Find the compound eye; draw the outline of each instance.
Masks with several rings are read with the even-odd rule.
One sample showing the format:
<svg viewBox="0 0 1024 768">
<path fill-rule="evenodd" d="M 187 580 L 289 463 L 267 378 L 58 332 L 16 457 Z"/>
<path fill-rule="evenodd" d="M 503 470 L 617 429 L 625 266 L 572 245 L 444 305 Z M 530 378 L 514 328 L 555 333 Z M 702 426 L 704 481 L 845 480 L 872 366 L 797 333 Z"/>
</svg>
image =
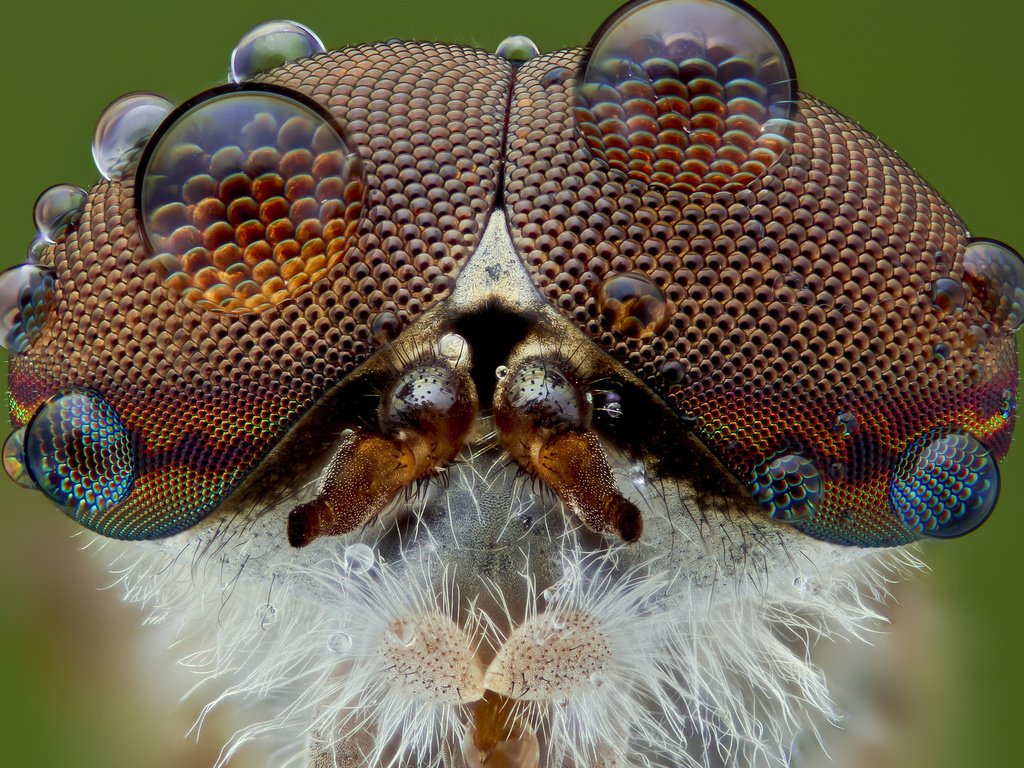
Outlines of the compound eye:
<svg viewBox="0 0 1024 768">
<path fill-rule="evenodd" d="M 344 257 L 361 216 L 365 189 L 362 165 L 326 112 L 280 88 L 264 86 L 242 88 L 230 86 L 197 97 L 171 114 L 150 142 L 140 165 L 137 192 L 145 239 L 151 256 L 147 264 L 173 292 L 194 305 L 229 312 L 259 311 L 278 306 L 306 292 Z"/>
<path fill-rule="evenodd" d="M 647 0 L 631 3 L 610 18 L 595 35 L 576 90 L 575 119 L 592 154 L 606 162 L 614 178 L 635 180 L 643 185 L 687 193 L 741 190 L 761 178 L 791 145 L 793 133 L 791 115 L 797 90 L 790 55 L 778 35 L 768 22 L 747 6 L 721 0 Z"/>
</svg>

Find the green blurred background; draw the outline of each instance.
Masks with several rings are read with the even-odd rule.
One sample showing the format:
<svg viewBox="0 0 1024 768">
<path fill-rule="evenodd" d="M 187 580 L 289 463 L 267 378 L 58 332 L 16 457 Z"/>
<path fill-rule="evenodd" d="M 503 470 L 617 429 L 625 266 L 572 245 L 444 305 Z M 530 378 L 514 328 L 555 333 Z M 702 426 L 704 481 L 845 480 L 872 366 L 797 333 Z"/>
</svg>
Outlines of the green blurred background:
<svg viewBox="0 0 1024 768">
<path fill-rule="evenodd" d="M 190 0 L 148 5 L 120 0 L 84 3 L 50 2 L 9 4 L 4 13 L 8 66 L 0 145 L 7 148 L 7 181 L 1 188 L 0 266 L 19 263 L 33 234 L 30 213 L 35 196 L 46 186 L 64 181 L 87 186 L 97 177 L 88 152 L 95 118 L 107 103 L 128 90 L 153 90 L 177 102 L 224 80 L 232 45 L 249 27 L 268 18 L 294 18 L 314 28 L 329 47 L 395 37 L 460 42 L 492 50 L 505 34 L 527 33 L 545 50 L 585 43 L 617 1 L 520 0 L 514 3 L 424 2 L 219 3 Z M 210 765 L 232 722 L 212 720 L 198 746 L 182 739 L 201 702 L 174 704 L 191 680 L 160 649 L 163 639 L 141 626 L 135 610 L 120 603 L 118 590 L 97 591 L 114 580 L 102 570 L 103 558 L 79 551 L 87 540 L 40 496 L 4 481 L 0 485 L 3 528 L 0 543 L 0 764 L 30 767 L 126 768 Z M 1024 85 L 1023 9 L 1019 2 L 929 0 L 757 0 L 756 5 L 778 26 L 794 55 L 801 86 L 846 112 L 893 146 L 943 193 L 976 233 L 1024 247 L 1022 122 Z M 883 704 L 881 724 L 848 723 L 853 754 L 837 755 L 837 765 L 962 767 L 1019 765 L 1019 718 L 1024 680 L 1019 616 L 1024 534 L 1024 449 L 1017 447 L 1003 466 L 1004 491 L 993 521 L 965 539 L 924 548 L 933 573 L 899 590 L 900 606 L 893 609 L 896 636 L 868 666 L 872 696 Z M 832 655 L 855 654 L 851 646 L 839 645 Z"/>
</svg>

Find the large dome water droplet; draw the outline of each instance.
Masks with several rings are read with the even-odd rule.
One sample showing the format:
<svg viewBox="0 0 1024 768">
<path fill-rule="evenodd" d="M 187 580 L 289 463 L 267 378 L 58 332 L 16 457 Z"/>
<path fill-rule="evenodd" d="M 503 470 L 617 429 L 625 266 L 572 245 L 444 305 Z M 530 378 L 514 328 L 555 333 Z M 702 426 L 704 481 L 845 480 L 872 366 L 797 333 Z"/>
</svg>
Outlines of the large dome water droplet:
<svg viewBox="0 0 1024 768">
<path fill-rule="evenodd" d="M 232 52 L 230 66 L 229 77 L 232 82 L 239 83 L 251 79 L 260 73 L 274 68 L 286 62 L 311 56 L 326 51 L 325 46 L 316 34 L 300 23 L 287 20 L 276 20 L 263 23 L 249 30 L 240 40 Z"/>
<path fill-rule="evenodd" d="M 343 556 L 343 564 L 346 572 L 352 575 L 360 575 L 365 573 L 373 567 L 375 560 L 375 556 L 373 550 L 365 544 L 358 543 L 349 546 L 345 548 Z"/>
<path fill-rule="evenodd" d="M 972 290 L 972 301 L 979 303 L 994 325 L 1009 331 L 1017 331 L 1024 322 L 1024 261 L 1019 254 L 1005 244 L 994 240 L 978 239 L 970 243 L 963 256 L 964 281 Z"/>
<path fill-rule="evenodd" d="M 539 56 L 539 49 L 532 39 L 523 35 L 513 35 L 502 40 L 497 47 L 496 54 L 515 64 L 521 64 Z"/>
<path fill-rule="evenodd" d="M 783 454 L 755 468 L 749 484 L 755 499 L 768 513 L 772 518 L 783 522 L 796 523 L 810 519 L 815 514 L 823 488 L 822 477 L 813 461 L 799 454 Z"/>
<path fill-rule="evenodd" d="M 54 307 L 54 282 L 52 269 L 31 264 L 22 264 L 0 272 L 0 344 L 14 354 L 25 352 L 40 335 Z"/>
<path fill-rule="evenodd" d="M 78 187 L 67 184 L 60 184 L 49 188 L 42 193 L 36 201 L 33 213 L 34 221 L 39 233 L 47 242 L 52 243 L 77 223 L 83 212 L 88 199 L 88 192 Z"/>
<path fill-rule="evenodd" d="M 2 454 L 4 468 L 10 478 L 16 483 L 24 488 L 33 489 L 38 487 L 27 470 L 24 452 L 24 437 L 25 431 L 23 427 L 15 430 L 8 436 L 3 445 Z"/>
<path fill-rule="evenodd" d="M 740 190 L 762 177 L 791 145 L 794 126 L 792 115 L 796 89 L 790 55 L 772 26 L 754 11 L 725 0 L 649 0 L 629 4 L 612 16 L 595 35 L 576 90 L 576 123 L 593 155 L 605 161 L 613 174 L 646 184 L 684 192 Z"/>
<path fill-rule="evenodd" d="M 958 431 L 944 434 L 925 436 L 912 443 L 899 458 L 891 482 L 889 498 L 892 509 L 900 516 L 909 530 L 923 536 L 937 538 L 952 538 L 971 532 L 984 522 L 993 510 L 999 494 L 1000 479 L 996 462 L 990 452 L 972 435 Z"/>
<path fill-rule="evenodd" d="M 67 509 L 69 515 L 81 524 L 105 535 L 102 513 L 119 503 L 127 496 L 135 480 L 135 460 L 127 431 L 112 406 L 99 394 L 90 390 L 76 389 L 58 394 L 45 403 L 28 425 L 25 440 L 25 457 L 30 473 L 41 489 L 56 502 Z"/>
<path fill-rule="evenodd" d="M 120 176 L 124 159 L 130 151 L 144 144 L 173 109 L 172 103 L 157 94 L 139 92 L 126 94 L 113 102 L 102 112 L 95 129 L 92 150 L 93 159 L 100 173 L 107 179 L 114 179 Z"/>
<path fill-rule="evenodd" d="M 640 272 L 617 273 L 602 281 L 597 287 L 595 294 L 598 312 L 612 330 L 630 338 L 640 338 L 655 335 L 664 329 L 671 318 L 672 311 L 664 295 L 652 279 Z"/>
<path fill-rule="evenodd" d="M 153 257 L 146 264 L 174 291 L 196 305 L 233 312 L 257 311 L 289 301 L 308 290 L 342 259 L 358 225 L 364 197 L 363 169 L 357 155 L 350 151 L 328 115 L 312 105 L 273 90 L 248 91 L 231 88 L 218 90 L 177 116 L 152 139 L 141 172 L 140 196 L 143 231 Z"/>
</svg>

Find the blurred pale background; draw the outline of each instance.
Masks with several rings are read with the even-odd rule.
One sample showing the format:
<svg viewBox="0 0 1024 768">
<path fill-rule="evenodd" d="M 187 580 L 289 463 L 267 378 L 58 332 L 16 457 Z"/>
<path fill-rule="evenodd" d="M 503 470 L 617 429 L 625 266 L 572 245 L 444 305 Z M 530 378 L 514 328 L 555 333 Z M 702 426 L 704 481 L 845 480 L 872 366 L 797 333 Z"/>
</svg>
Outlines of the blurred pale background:
<svg viewBox="0 0 1024 768">
<path fill-rule="evenodd" d="M 272 18 L 295 18 L 315 29 L 330 47 L 394 37 L 462 42 L 492 50 L 507 33 L 527 33 L 544 51 L 584 43 L 617 1 L 522 0 L 502 5 L 476 2 L 333 2 L 281 4 L 259 0 L 226 4 L 191 0 L 147 5 L 120 0 L 86 3 L 10 3 L 4 13 L 7 71 L 0 143 L 5 149 L 0 266 L 20 262 L 32 236 L 31 203 L 44 186 L 64 181 L 87 186 L 97 177 L 88 152 L 95 118 L 108 101 L 129 90 L 154 90 L 177 102 L 224 80 L 232 44 L 253 24 Z M 27 768 L 165 768 L 210 765 L 232 724 L 222 717 L 209 723 L 198 745 L 182 738 L 203 701 L 174 704 L 191 681 L 160 649 L 157 633 L 139 627 L 140 616 L 120 602 L 97 558 L 78 551 L 86 539 L 72 537 L 77 528 L 41 498 L 0 479 L 0 663 L 0 763 Z M 814 0 L 761 0 L 755 4 L 778 26 L 794 55 L 801 86 L 855 118 L 896 148 L 946 196 L 975 233 L 1024 247 L 1022 121 L 1024 117 L 1024 49 L 1019 38 L 1024 12 L 1018 3 L 995 0 L 859 0 L 855 4 Z M 968 538 L 924 549 L 933 573 L 899 590 L 900 605 L 891 610 L 897 634 L 853 681 L 883 704 L 878 721 L 851 721 L 845 740 L 853 752 L 837 755 L 837 765 L 949 768 L 1020 765 L 1017 745 L 1024 679 L 1019 618 L 1024 534 L 1024 450 L 1017 446 L 1003 467 L 1004 491 L 993 520 Z M 842 661 L 853 649 L 843 643 L 827 652 Z M 233 765 L 256 765 L 250 754 Z"/>
</svg>

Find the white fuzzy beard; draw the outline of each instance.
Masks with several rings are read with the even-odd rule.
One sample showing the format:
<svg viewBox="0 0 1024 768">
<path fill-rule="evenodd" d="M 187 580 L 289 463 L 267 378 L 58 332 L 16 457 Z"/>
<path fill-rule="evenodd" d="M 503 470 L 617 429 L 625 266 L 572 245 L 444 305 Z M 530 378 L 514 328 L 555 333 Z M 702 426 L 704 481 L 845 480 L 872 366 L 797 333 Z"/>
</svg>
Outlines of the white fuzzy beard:
<svg viewBox="0 0 1024 768">
<path fill-rule="evenodd" d="M 210 527 L 153 548 L 108 543 L 129 600 L 147 606 L 153 621 L 173 626 L 183 646 L 197 649 L 182 660 L 206 679 L 196 690 L 223 690 L 207 707 L 251 708 L 254 722 L 234 736 L 217 763 L 225 766 L 243 744 L 261 740 L 274 766 L 417 766 L 472 767 L 463 754 L 473 738 L 473 701 L 487 688 L 513 699 L 511 720 L 529 755 L 535 744 L 541 758 L 493 765 L 698 767 L 793 765 L 793 743 L 815 741 L 838 720 L 822 673 L 809 658 L 819 636 L 857 636 L 877 625 L 888 578 L 917 564 L 907 553 L 874 554 L 823 544 L 767 521 L 694 510 L 685 487 L 661 487 L 645 501 L 639 493 L 654 484 L 631 468 L 619 472 L 645 508 L 645 545 L 593 545 L 590 535 L 567 520 L 557 501 L 507 470 L 482 470 L 471 461 L 454 466 L 446 483 L 425 486 L 403 506 L 417 508 L 415 524 L 397 536 L 387 522 L 297 551 L 282 543 L 283 512 L 273 510 Z M 481 529 L 490 516 L 507 519 L 494 538 L 500 546 L 482 560 L 459 506 L 459 492 L 474 502 Z M 486 491 L 504 482 L 516 487 L 511 506 L 488 513 Z M 424 512 L 429 504 L 446 511 L 449 527 L 442 537 Z"/>
</svg>

